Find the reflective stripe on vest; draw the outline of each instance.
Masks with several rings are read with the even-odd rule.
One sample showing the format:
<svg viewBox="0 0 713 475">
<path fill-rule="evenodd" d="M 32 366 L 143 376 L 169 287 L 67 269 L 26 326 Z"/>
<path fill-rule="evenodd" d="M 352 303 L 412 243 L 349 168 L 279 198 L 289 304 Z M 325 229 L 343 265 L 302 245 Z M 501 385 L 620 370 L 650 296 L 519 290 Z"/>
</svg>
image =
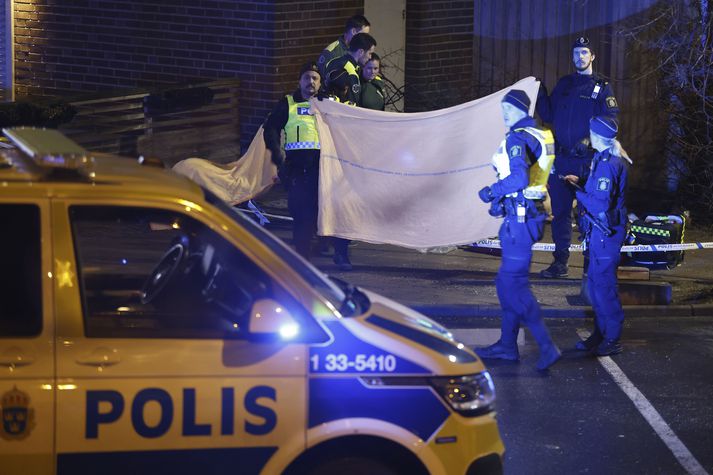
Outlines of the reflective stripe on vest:
<svg viewBox="0 0 713 475">
<path fill-rule="evenodd" d="M 288 107 L 288 120 L 284 127 L 285 135 L 285 151 L 303 149 L 320 149 L 320 143 L 316 125 L 316 120 L 314 116 L 310 114 L 310 103 L 307 101 L 296 103 L 292 95 L 287 95 Z"/>
<path fill-rule="evenodd" d="M 516 131 L 525 131 L 537 139 L 540 144 L 541 152 L 535 163 L 530 166 L 529 181 L 528 187 L 523 192 L 524 197 L 529 199 L 538 200 L 544 199 L 546 194 L 546 185 L 554 160 L 554 137 L 550 130 L 542 130 L 531 127 L 516 129 Z M 501 180 L 510 175 L 509 157 L 505 149 L 506 138 L 501 143 L 498 149 L 492 158 L 492 164 L 496 171 L 498 180 Z M 517 197 L 517 193 L 511 193 L 506 196 Z"/>
<path fill-rule="evenodd" d="M 530 170 L 528 187 L 523 192 L 525 198 L 537 200 L 544 199 L 547 191 L 546 187 L 555 157 L 555 144 L 553 135 L 551 131 L 547 129 L 539 129 L 532 127 L 526 127 L 523 129 L 516 129 L 525 131 L 537 139 L 541 148 L 540 154 L 537 158 L 536 163 L 531 165 Z"/>
</svg>

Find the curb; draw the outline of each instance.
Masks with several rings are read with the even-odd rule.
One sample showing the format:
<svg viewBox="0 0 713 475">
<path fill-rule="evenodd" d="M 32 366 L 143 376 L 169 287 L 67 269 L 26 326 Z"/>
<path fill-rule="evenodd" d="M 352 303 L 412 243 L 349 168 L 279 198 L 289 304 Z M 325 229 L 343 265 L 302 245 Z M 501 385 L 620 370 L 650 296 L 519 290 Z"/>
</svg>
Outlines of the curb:
<svg viewBox="0 0 713 475">
<path fill-rule="evenodd" d="M 423 314 L 448 327 L 466 328 L 478 324 L 482 324 L 481 318 L 495 318 L 501 316 L 501 307 L 493 306 L 461 304 L 452 305 L 416 305 L 410 307 Z M 632 318 L 654 317 L 658 318 L 667 317 L 713 317 L 713 304 L 685 304 L 681 305 L 631 305 L 623 306 L 625 317 Z M 591 307 L 587 306 L 577 307 L 542 307 L 542 314 L 544 318 L 594 318 L 594 313 Z"/>
</svg>

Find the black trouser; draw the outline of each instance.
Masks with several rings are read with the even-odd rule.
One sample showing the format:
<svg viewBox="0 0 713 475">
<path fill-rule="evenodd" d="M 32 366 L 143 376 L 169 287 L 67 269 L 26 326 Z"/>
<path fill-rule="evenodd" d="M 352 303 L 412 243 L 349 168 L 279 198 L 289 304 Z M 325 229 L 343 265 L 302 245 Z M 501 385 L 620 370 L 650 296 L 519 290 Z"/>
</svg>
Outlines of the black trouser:
<svg viewBox="0 0 713 475">
<path fill-rule="evenodd" d="M 567 265 L 572 234 L 572 211 L 575 198 L 575 189 L 558 176 L 565 176 L 571 174 L 581 178 L 591 162 L 591 156 L 588 154 L 584 156 L 567 155 L 563 152 L 558 152 L 554 165 L 553 173 L 548 180 L 548 189 L 550 197 L 553 219 L 551 228 L 555 249 L 553 253 L 554 261 Z"/>
<path fill-rule="evenodd" d="M 303 166 L 298 163 L 291 163 L 288 156 L 288 174 L 289 178 L 286 185 L 288 192 L 288 208 L 293 220 L 293 242 L 297 252 L 307 259 L 309 259 L 311 239 L 316 234 L 318 213 L 319 151 L 315 151 L 317 158 Z"/>
</svg>

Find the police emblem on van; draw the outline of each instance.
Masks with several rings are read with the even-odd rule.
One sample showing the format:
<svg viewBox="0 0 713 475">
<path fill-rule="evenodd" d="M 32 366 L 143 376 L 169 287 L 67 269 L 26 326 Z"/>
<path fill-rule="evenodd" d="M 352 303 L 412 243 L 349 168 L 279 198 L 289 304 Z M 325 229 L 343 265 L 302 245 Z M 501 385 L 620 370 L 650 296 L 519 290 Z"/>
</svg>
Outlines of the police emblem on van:
<svg viewBox="0 0 713 475">
<path fill-rule="evenodd" d="M 7 440 L 22 440 L 29 436 L 32 430 L 35 426 L 34 413 L 34 409 L 30 407 L 30 398 L 28 394 L 19 390 L 14 385 L 13 389 L 3 394 L 0 400 L 0 415 L 2 419 L 2 424 L 0 427 L 0 438 Z"/>
</svg>

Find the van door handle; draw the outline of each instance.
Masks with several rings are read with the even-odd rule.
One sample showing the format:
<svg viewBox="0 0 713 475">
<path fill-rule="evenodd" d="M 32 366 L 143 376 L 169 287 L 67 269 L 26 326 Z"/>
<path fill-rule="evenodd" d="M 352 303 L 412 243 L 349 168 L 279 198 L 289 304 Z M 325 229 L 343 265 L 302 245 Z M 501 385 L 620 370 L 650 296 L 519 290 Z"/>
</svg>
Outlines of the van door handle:
<svg viewBox="0 0 713 475">
<path fill-rule="evenodd" d="M 27 366 L 35 362 L 35 356 L 25 353 L 20 347 L 11 347 L 0 354 L 0 366 L 15 367 Z"/>
<path fill-rule="evenodd" d="M 86 356 L 78 358 L 76 361 L 78 364 L 97 367 L 101 367 L 112 366 L 119 363 L 121 360 L 116 349 L 111 349 L 104 347 L 98 347 Z"/>
</svg>

